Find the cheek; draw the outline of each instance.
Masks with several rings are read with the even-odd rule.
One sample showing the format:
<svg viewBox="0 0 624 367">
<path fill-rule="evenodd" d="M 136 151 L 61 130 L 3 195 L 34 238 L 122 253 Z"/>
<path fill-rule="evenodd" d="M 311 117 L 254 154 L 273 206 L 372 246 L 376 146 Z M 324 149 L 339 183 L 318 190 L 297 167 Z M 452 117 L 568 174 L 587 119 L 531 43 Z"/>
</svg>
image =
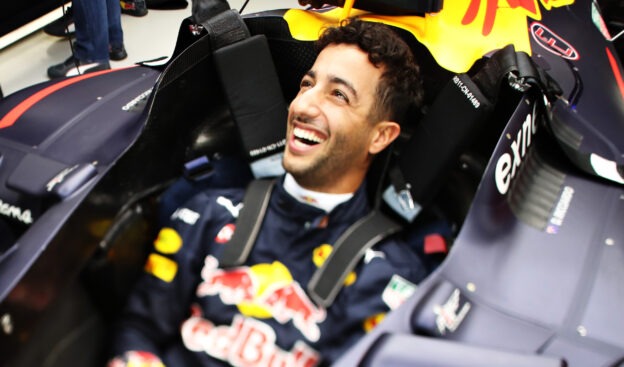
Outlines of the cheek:
<svg viewBox="0 0 624 367">
<path fill-rule="evenodd" d="M 338 132 L 334 132 L 335 139 L 334 140 L 334 149 L 341 151 L 343 155 L 348 155 L 355 159 L 359 159 L 368 156 L 368 152 L 370 140 L 370 137 L 367 129 L 361 127 L 361 125 L 355 125 L 358 126 L 348 129 L 342 129 Z"/>
</svg>

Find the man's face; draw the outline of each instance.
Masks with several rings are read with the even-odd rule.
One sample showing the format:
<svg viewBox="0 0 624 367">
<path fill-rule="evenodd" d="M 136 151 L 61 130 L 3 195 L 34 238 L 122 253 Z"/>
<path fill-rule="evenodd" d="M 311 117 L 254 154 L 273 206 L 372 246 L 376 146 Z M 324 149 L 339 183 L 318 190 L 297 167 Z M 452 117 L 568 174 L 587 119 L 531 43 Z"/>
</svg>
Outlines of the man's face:
<svg viewBox="0 0 624 367">
<path fill-rule="evenodd" d="M 382 74 L 382 69 L 374 67 L 368 60 L 367 54 L 354 45 L 332 45 L 322 50 L 310 71 L 303 77 L 298 94 L 291 104 L 289 109 L 285 152 L 283 163 L 286 170 L 292 174 L 300 185 L 311 190 L 334 193 L 352 192 L 359 186 L 367 171 L 370 158 L 370 145 L 374 135 L 375 126 L 369 119 L 375 100 L 375 91 Z"/>
</svg>

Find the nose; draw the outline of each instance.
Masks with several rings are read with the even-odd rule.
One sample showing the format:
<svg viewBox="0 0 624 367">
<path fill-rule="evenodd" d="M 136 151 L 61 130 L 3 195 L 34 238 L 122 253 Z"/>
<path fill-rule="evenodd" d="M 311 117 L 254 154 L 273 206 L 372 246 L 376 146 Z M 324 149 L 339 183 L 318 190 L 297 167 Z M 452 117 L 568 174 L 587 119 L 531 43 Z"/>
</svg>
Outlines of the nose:
<svg viewBox="0 0 624 367">
<path fill-rule="evenodd" d="M 320 107 L 320 95 L 319 91 L 314 88 L 310 88 L 305 90 L 300 91 L 290 105 L 290 113 L 297 117 L 298 119 L 305 120 L 309 118 L 313 118 L 319 115 L 321 110 Z"/>
</svg>

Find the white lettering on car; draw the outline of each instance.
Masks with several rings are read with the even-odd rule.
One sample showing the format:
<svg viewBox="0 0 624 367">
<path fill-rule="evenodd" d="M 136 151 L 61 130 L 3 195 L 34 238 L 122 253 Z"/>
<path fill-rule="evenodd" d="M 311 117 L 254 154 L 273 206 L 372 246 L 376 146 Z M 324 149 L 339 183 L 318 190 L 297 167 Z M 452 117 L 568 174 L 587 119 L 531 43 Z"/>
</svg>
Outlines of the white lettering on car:
<svg viewBox="0 0 624 367">
<path fill-rule="evenodd" d="M 0 200 L 0 214 L 17 220 L 23 223 L 27 224 L 31 224 L 33 221 L 31 211 L 27 209 L 25 210 L 17 206 L 6 203 Z"/>
<path fill-rule="evenodd" d="M 500 194 L 506 194 L 512 181 L 526 154 L 528 148 L 532 142 L 532 136 L 536 133 L 537 125 L 531 114 L 528 114 L 524 122 L 509 146 L 509 151 L 504 153 L 498 158 L 495 169 L 495 184 Z"/>
</svg>

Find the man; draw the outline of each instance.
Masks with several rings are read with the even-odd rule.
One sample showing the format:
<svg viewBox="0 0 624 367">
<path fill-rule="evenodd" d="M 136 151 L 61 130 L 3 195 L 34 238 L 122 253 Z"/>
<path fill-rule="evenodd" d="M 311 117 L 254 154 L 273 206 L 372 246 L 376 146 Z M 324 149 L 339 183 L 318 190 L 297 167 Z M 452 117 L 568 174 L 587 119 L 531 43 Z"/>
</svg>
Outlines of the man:
<svg viewBox="0 0 624 367">
<path fill-rule="evenodd" d="M 419 258 L 399 236 L 387 239 L 370 250 L 345 283 L 332 305 L 326 309 L 313 303 L 304 291 L 312 275 L 328 256 L 336 239 L 352 224 L 370 211 L 365 185 L 365 176 L 374 156 L 387 147 L 400 133 L 399 119 L 409 105 L 421 103 L 421 90 L 418 70 L 407 45 L 384 25 L 353 20 L 344 25 L 326 30 L 317 44 L 321 50 L 315 63 L 302 79 L 299 92 L 289 107 L 286 143 L 283 165 L 288 173 L 276 183 L 259 235 L 244 267 L 219 269 L 219 259 L 233 232 L 244 192 L 240 190 L 207 190 L 196 196 L 172 215 L 172 223 L 160 232 L 145 268 L 148 274 L 140 280 L 119 325 L 114 342 L 112 366 L 124 366 L 133 363 L 160 366 L 162 361 L 168 366 L 309 366 L 331 363 L 411 293 L 426 274 Z"/>
</svg>

